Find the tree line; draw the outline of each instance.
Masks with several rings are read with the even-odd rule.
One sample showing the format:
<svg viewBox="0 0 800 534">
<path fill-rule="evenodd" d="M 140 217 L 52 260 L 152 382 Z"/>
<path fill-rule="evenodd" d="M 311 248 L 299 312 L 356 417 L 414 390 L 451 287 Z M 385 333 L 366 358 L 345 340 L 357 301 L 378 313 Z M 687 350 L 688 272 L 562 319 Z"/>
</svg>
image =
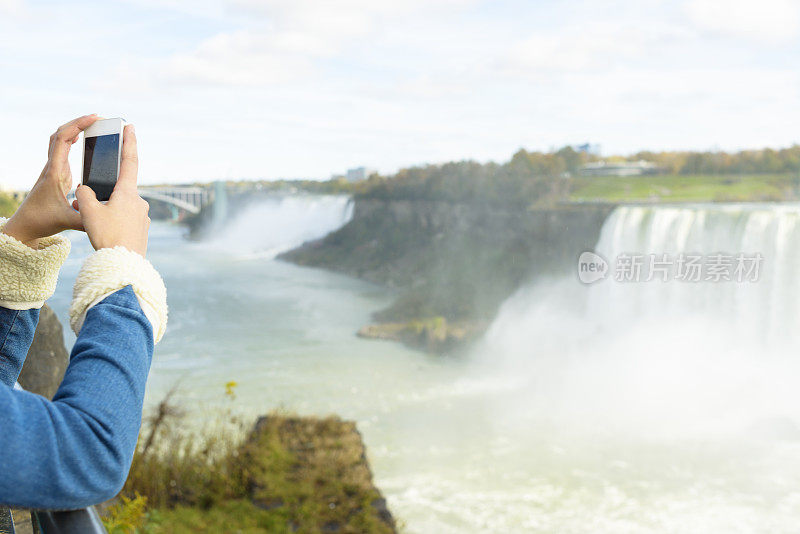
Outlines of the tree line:
<svg viewBox="0 0 800 534">
<path fill-rule="evenodd" d="M 382 199 L 437 200 L 472 203 L 476 202 L 526 206 L 549 203 L 564 198 L 568 193 L 573 182 L 570 178 L 578 176 L 583 165 L 593 162 L 630 162 L 643 160 L 655 163 L 660 173 L 678 175 L 724 175 L 800 173 L 800 145 L 782 149 L 745 150 L 737 152 L 659 152 L 643 151 L 627 156 L 613 156 L 604 158 L 568 147 L 549 152 L 519 150 L 506 163 L 464 161 L 420 166 L 403 169 L 390 176 L 373 175 L 365 181 L 353 185 L 353 192 L 357 197 Z"/>
<path fill-rule="evenodd" d="M 641 151 L 625 159 L 629 160 L 643 160 L 655 162 L 665 173 L 686 175 L 707 174 L 753 174 L 776 173 L 800 173 L 800 145 L 794 145 L 788 148 L 778 149 L 768 148 L 756 150 L 745 150 L 731 153 L 719 151 L 695 152 L 688 151 L 676 152 L 661 152 Z"/>
</svg>

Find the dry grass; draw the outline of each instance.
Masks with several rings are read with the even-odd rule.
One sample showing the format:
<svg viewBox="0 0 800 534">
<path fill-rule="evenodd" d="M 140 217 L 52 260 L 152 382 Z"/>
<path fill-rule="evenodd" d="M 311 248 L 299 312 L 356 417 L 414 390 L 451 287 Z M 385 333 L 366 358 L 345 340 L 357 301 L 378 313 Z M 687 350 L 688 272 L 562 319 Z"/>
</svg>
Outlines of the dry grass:
<svg viewBox="0 0 800 534">
<path fill-rule="evenodd" d="M 221 411 L 201 429 L 189 424 L 192 415 L 174 404 L 172 390 L 145 421 L 128 479 L 118 501 L 106 509 L 104 521 L 111 533 L 250 532 L 306 532 L 375 533 L 394 532 L 394 522 L 379 491 L 373 485 L 362 442 L 354 424 L 334 417 L 322 418 L 295 417 L 284 413 L 274 413 L 259 419 L 253 429 L 231 411 Z M 233 386 L 229 384 L 227 395 L 234 399 Z"/>
</svg>

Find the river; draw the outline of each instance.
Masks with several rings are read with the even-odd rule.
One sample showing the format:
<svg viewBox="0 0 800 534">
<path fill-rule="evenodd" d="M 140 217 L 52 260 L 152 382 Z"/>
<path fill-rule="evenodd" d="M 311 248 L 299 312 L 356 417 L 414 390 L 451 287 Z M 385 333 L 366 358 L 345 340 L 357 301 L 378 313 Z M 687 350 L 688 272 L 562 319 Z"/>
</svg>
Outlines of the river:
<svg viewBox="0 0 800 534">
<path fill-rule="evenodd" d="M 187 406 L 232 405 L 224 395 L 224 383 L 237 381 L 235 409 L 254 417 L 280 407 L 301 414 L 336 414 L 356 421 L 364 437 L 376 483 L 409 533 L 492 532 L 616 533 L 635 532 L 795 532 L 800 518 L 800 360 L 797 356 L 800 300 L 800 206 L 759 206 L 619 207 L 607 220 L 596 250 L 609 260 L 624 253 L 762 253 L 765 261 L 757 282 L 686 283 L 653 281 L 626 284 L 608 279 L 588 287 L 579 283 L 575 272 L 530 284 L 507 301 L 485 337 L 468 357 L 432 357 L 392 343 L 359 339 L 353 333 L 393 297 L 388 290 L 344 276 L 276 261 L 275 253 L 326 233 L 347 221 L 352 211 L 346 198 L 297 197 L 263 203 L 244 214 L 213 241 L 193 244 L 184 238 L 181 227 L 154 222 L 148 256 L 162 274 L 169 290 L 170 320 L 167 334 L 156 349 L 147 395 L 150 406 L 181 379 L 180 400 Z M 84 236 L 72 231 L 73 248 L 51 304 L 65 324 L 72 283 L 90 247 Z"/>
</svg>

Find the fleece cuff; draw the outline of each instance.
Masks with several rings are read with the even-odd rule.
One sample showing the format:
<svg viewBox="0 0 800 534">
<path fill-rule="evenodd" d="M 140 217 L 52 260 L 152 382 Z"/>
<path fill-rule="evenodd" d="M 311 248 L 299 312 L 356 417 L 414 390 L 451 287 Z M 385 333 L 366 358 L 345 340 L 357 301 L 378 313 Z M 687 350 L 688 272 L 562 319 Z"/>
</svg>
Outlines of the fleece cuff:
<svg viewBox="0 0 800 534">
<path fill-rule="evenodd" d="M 166 288 L 160 276 L 150 262 L 140 255 L 123 247 L 118 247 L 99 249 L 86 260 L 78 275 L 73 292 L 73 299 L 69 312 L 71 326 L 76 335 L 80 332 L 87 310 L 107 295 L 127 286 L 131 285 L 144 311 L 152 323 L 155 342 L 160 341 L 166 329 L 168 309 L 166 299 Z"/>
<path fill-rule="evenodd" d="M 56 285 L 59 271 L 70 251 L 70 241 L 63 236 L 57 235 L 40 239 L 38 248 L 34 249 L 6 234 L 0 232 L 0 306 L 11 309 L 22 310 L 40 308 L 53 293 Z M 0 217 L 0 229 L 8 220 Z"/>
</svg>

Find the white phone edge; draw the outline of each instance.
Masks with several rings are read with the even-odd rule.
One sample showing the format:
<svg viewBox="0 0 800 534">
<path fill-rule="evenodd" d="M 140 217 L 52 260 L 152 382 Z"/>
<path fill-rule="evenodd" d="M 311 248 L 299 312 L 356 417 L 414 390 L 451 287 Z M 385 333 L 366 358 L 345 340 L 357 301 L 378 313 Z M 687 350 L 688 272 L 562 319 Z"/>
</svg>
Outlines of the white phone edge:
<svg viewBox="0 0 800 534">
<path fill-rule="evenodd" d="M 84 130 L 84 142 L 82 158 L 80 170 L 80 183 L 84 185 L 85 145 L 85 141 L 87 137 L 95 137 L 103 135 L 119 134 L 117 170 L 117 179 L 118 181 L 121 162 L 121 156 L 123 137 L 123 132 L 124 128 L 127 123 L 124 118 L 110 118 L 108 119 L 102 119 L 97 121 Z"/>
</svg>

